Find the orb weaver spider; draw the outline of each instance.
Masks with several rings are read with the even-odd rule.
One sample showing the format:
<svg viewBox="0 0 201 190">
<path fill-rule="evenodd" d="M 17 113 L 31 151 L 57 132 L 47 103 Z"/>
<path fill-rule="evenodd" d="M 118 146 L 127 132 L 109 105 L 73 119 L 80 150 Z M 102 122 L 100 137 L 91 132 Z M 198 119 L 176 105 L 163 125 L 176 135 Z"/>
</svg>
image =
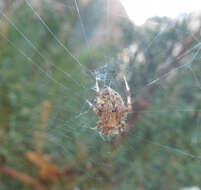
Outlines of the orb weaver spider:
<svg viewBox="0 0 201 190">
<path fill-rule="evenodd" d="M 87 102 L 93 111 L 97 114 L 99 118 L 99 122 L 97 126 L 93 129 L 98 131 L 105 136 L 112 136 L 120 134 L 126 130 L 126 123 L 127 113 L 132 111 L 131 96 L 131 92 L 129 87 L 125 76 L 124 75 L 124 79 L 127 92 L 127 105 L 126 107 L 122 98 L 119 94 L 119 93 L 109 87 L 107 87 L 101 90 L 99 88 L 98 80 L 96 77 L 96 81 L 97 101 L 97 107 L 95 107 L 92 103 L 87 100 Z"/>
</svg>

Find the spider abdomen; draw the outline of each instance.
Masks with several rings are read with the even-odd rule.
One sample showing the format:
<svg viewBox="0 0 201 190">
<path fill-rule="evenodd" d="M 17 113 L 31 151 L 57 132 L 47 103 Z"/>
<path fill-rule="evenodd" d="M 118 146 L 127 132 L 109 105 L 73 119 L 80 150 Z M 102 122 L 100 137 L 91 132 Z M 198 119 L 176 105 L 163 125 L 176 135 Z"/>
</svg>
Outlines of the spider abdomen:
<svg viewBox="0 0 201 190">
<path fill-rule="evenodd" d="M 108 128 L 108 130 L 113 131 L 119 128 L 121 128 L 122 124 L 123 123 L 121 122 L 126 120 L 126 108 L 123 101 L 121 97 L 117 92 L 110 88 L 104 88 L 100 93 L 100 95 L 97 100 L 97 105 L 99 112 L 99 124 L 101 125 L 100 128 Z"/>
<path fill-rule="evenodd" d="M 99 130 L 100 130 L 101 133 L 106 136 L 111 136 L 119 134 L 126 130 L 126 120 L 127 112 L 132 112 L 131 95 L 130 89 L 126 80 L 125 76 L 124 75 L 124 79 L 127 91 L 127 106 L 125 106 L 124 102 L 120 95 L 114 90 L 108 87 L 100 91 L 98 83 L 98 81 L 96 78 L 96 88 L 98 97 L 97 98 L 97 107 L 95 107 L 92 103 L 87 100 L 87 102 L 89 105 L 98 116 L 99 118 L 99 125 L 92 129 Z"/>
</svg>

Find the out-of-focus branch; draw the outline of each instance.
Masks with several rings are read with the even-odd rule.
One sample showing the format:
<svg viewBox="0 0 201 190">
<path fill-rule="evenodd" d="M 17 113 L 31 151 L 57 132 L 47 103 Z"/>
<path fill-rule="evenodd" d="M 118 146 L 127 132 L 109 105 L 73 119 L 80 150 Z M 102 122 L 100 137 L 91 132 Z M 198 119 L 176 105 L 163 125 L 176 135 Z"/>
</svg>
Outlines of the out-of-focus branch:
<svg viewBox="0 0 201 190">
<path fill-rule="evenodd" d="M 1 167 L 0 169 L 0 173 L 16 179 L 20 181 L 25 184 L 33 186 L 36 190 L 47 190 L 47 188 L 43 185 L 36 179 L 25 174 L 8 167 Z"/>
<path fill-rule="evenodd" d="M 122 145 L 129 135 L 129 132 L 131 129 L 137 122 L 139 118 L 141 112 L 148 109 L 149 105 L 148 107 L 149 103 L 148 102 L 150 98 L 156 90 L 159 83 L 155 82 L 157 83 L 153 83 L 145 92 L 145 97 L 147 98 L 142 98 L 137 101 L 136 103 L 135 110 L 132 114 L 130 122 L 128 124 L 128 132 L 122 135 L 116 142 L 112 148 L 112 152 L 116 150 Z M 171 64 L 170 64 L 162 70 L 159 74 L 159 78 L 170 72 L 176 68 L 181 63 L 180 61 L 186 56 L 186 52 L 191 48 L 196 41 L 197 40 L 195 39 L 200 37 L 201 29 L 200 27 L 199 30 L 192 35 L 192 37 L 188 38 L 184 44 L 182 49 L 180 52 L 172 62 Z"/>
</svg>

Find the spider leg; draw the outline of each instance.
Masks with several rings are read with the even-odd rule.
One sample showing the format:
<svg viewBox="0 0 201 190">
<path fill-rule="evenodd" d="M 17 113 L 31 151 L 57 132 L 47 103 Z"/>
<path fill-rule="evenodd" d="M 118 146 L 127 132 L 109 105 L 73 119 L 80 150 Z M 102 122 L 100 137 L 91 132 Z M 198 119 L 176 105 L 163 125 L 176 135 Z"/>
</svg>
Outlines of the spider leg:
<svg viewBox="0 0 201 190">
<path fill-rule="evenodd" d="M 86 100 L 86 101 L 94 112 L 97 114 L 98 114 L 98 110 L 90 101 Z M 98 83 L 98 80 L 96 77 L 96 90 L 99 97 L 100 91 Z"/>
<path fill-rule="evenodd" d="M 127 106 L 127 112 L 131 112 L 132 110 L 131 97 L 131 92 L 129 87 L 125 76 L 124 75 L 125 86 L 126 84 L 127 96 L 127 104 L 128 108 Z"/>
<path fill-rule="evenodd" d="M 99 123 L 96 127 L 92 128 L 93 130 L 97 130 L 101 128 L 104 128 L 102 124 L 103 123 Z"/>
<path fill-rule="evenodd" d="M 97 114 L 98 114 L 98 110 L 97 109 L 90 101 L 86 100 L 86 101 L 89 105 L 92 110 Z"/>
<path fill-rule="evenodd" d="M 96 89 L 98 96 L 100 93 L 99 84 L 98 83 L 98 79 L 96 77 Z"/>
</svg>

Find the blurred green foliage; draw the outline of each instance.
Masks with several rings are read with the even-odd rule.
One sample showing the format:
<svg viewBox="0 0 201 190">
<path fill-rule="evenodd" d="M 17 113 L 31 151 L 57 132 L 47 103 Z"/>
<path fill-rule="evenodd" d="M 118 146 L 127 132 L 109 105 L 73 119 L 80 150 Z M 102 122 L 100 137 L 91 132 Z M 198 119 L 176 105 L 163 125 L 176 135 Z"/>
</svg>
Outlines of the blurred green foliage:
<svg viewBox="0 0 201 190">
<path fill-rule="evenodd" d="M 52 190 L 71 189 L 151 189 L 180 189 L 186 186 L 196 185 L 201 186 L 200 174 L 201 170 L 200 164 L 201 154 L 200 150 L 201 116 L 200 76 L 201 72 L 200 59 L 200 37 L 188 27 L 191 21 L 191 15 L 182 21 L 174 21 L 167 18 L 156 18 L 150 19 L 150 23 L 141 27 L 136 27 L 125 17 L 119 17 L 112 14 L 113 8 L 117 4 L 110 6 L 110 13 L 105 12 L 106 1 L 83 1 L 77 1 L 80 15 L 77 11 L 75 1 L 42 1 L 34 4 L 30 1 L 31 7 L 26 2 L 12 1 L 6 5 L 0 11 L 1 30 L 0 37 L 0 160 L 0 189 L 11 190 L 22 189 L 48 189 Z M 93 101 L 96 95 L 94 90 L 95 76 L 102 77 L 101 86 L 110 85 L 126 99 L 125 88 L 118 75 L 122 72 L 126 72 L 134 101 L 134 112 L 129 115 L 128 122 L 138 113 L 139 117 L 135 125 L 131 129 L 125 141 L 114 151 L 113 147 L 121 137 L 108 138 L 102 137 L 92 129 L 97 123 L 97 116 L 91 111 L 86 103 L 86 99 Z M 183 48 L 187 45 L 185 57 L 180 60 L 174 52 L 177 47 Z M 138 101 L 147 106 L 145 110 L 135 110 Z M 157 87 L 150 94 L 146 91 L 154 85 Z M 47 28 L 37 15 L 38 13 L 54 35 Z M 64 49 L 57 41 L 59 40 L 68 49 Z M 188 44 L 189 39 L 193 39 L 194 43 Z M 163 73 L 164 68 L 171 68 Z M 25 179 L 21 175 L 26 175 Z"/>
</svg>

